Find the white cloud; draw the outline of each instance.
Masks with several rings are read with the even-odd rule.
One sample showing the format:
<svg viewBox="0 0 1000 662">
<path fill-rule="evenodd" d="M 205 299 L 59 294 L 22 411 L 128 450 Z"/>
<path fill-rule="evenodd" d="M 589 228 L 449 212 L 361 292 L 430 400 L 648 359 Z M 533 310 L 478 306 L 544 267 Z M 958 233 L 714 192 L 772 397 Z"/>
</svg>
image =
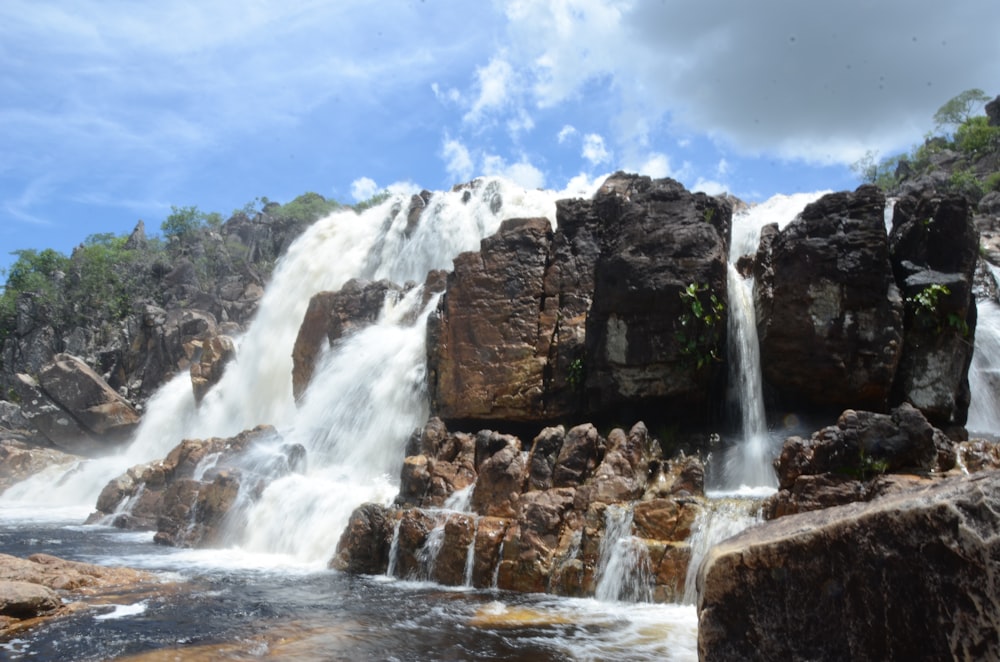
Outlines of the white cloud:
<svg viewBox="0 0 1000 662">
<path fill-rule="evenodd" d="M 481 121 L 486 114 L 508 105 L 515 93 L 514 87 L 514 69 L 508 62 L 500 57 L 495 57 L 484 67 L 476 68 L 476 80 L 477 96 L 464 118 L 466 122 L 475 123 Z"/>
<path fill-rule="evenodd" d="M 583 142 L 582 157 L 595 166 L 604 163 L 610 162 L 611 156 L 605 145 L 603 137 L 598 134 L 591 133 L 584 136 Z"/>
<path fill-rule="evenodd" d="M 723 156 L 719 161 L 716 167 L 716 175 L 723 176 L 729 173 L 730 169 L 730 165 L 728 161 Z"/>
<path fill-rule="evenodd" d="M 354 200 L 358 202 L 368 200 L 377 193 L 379 189 L 375 181 L 367 177 L 362 177 L 355 180 L 351 183 L 351 195 Z"/>
<path fill-rule="evenodd" d="M 469 150 L 464 144 L 457 140 L 453 139 L 446 139 L 442 148 L 441 155 L 445 162 L 445 169 L 454 182 L 462 182 L 469 181 L 474 175 L 474 168 L 473 159 Z"/>
<path fill-rule="evenodd" d="M 545 187 L 545 175 L 541 170 L 523 159 L 517 163 L 509 164 L 499 155 L 488 154 L 483 157 L 482 171 L 484 175 L 494 175 L 504 177 L 527 189 L 540 189 Z"/>
<path fill-rule="evenodd" d="M 695 191 L 701 191 L 706 193 L 709 195 L 719 195 L 728 192 L 729 187 L 717 181 L 700 178 L 691 186 L 690 190 Z"/>
<path fill-rule="evenodd" d="M 670 164 L 669 157 L 661 153 L 650 153 L 642 163 L 634 166 L 628 166 L 629 169 L 654 178 L 674 177 Z"/>
<path fill-rule="evenodd" d="M 576 128 L 571 125 L 567 124 L 562 127 L 562 128 L 557 135 L 557 140 L 559 144 L 563 144 L 569 140 L 573 136 L 577 133 Z"/>
</svg>

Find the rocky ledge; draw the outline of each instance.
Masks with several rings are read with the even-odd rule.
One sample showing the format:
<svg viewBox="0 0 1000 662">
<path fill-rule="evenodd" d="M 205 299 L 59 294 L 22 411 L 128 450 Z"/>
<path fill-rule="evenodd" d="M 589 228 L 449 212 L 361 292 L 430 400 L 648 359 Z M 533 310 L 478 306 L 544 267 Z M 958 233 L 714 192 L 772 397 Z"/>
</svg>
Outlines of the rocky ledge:
<svg viewBox="0 0 1000 662">
<path fill-rule="evenodd" d="M 528 446 L 515 436 L 487 430 L 474 434 L 448 432 L 442 420 L 433 418 L 413 440 L 402 471 L 401 488 L 394 507 L 366 503 L 353 513 L 330 566 L 345 571 L 434 581 L 448 585 L 466 585 L 576 596 L 604 595 L 609 598 L 641 598 L 672 602 L 682 598 L 691 551 L 687 541 L 703 502 L 704 471 L 701 461 L 693 456 L 664 460 L 659 443 L 640 422 L 627 431 L 616 427 L 605 439 L 592 424 L 544 428 Z M 627 585 L 613 585 L 606 563 L 615 544 L 633 559 Z"/>
<path fill-rule="evenodd" d="M 153 574 L 127 568 L 102 566 L 66 560 L 44 554 L 36 554 L 24 559 L 0 553 L 0 636 L 5 636 L 38 624 L 42 621 L 94 606 L 91 601 L 100 597 L 103 604 L 149 589 L 160 583 Z"/>
</svg>

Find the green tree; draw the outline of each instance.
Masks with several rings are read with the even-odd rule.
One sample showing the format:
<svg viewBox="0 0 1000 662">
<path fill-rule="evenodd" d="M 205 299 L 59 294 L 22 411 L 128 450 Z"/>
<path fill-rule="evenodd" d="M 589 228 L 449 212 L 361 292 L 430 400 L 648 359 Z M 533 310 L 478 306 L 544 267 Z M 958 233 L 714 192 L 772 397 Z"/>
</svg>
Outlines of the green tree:
<svg viewBox="0 0 1000 662">
<path fill-rule="evenodd" d="M 980 106 L 991 99 L 982 89 L 974 88 L 962 92 L 946 102 L 938 109 L 933 118 L 938 128 L 961 125 L 973 117 Z"/>
<path fill-rule="evenodd" d="M 161 230 L 168 239 L 181 238 L 190 235 L 193 231 L 203 226 L 207 215 L 198 210 L 197 206 L 188 206 L 180 207 L 171 205 L 171 213 L 161 224 Z"/>
<path fill-rule="evenodd" d="M 990 126 L 987 116 L 975 116 L 968 119 L 959 125 L 955 133 L 955 145 L 968 156 L 973 157 L 992 152 L 1000 148 L 1000 127 Z"/>
</svg>

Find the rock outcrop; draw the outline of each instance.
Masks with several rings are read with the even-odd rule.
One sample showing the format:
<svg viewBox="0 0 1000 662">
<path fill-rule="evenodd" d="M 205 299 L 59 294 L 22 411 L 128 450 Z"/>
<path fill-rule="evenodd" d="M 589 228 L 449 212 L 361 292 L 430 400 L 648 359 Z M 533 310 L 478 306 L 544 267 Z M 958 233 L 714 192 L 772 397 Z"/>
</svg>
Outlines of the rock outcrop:
<svg viewBox="0 0 1000 662">
<path fill-rule="evenodd" d="M 579 596 L 614 590 L 606 565 L 617 544 L 633 553 L 636 566 L 628 568 L 635 593 L 622 597 L 673 600 L 683 596 L 690 550 L 685 542 L 701 506 L 704 473 L 696 457 L 663 461 L 658 443 L 640 422 L 629 431 L 614 429 L 605 440 L 590 423 L 569 429 L 554 427 L 541 430 L 528 449 L 514 436 L 484 430 L 475 435 L 448 432 L 440 419 L 431 419 L 408 447 L 419 454 L 406 458 L 396 509 L 368 503 L 354 511 L 330 566 L 354 572 L 433 580 L 448 585 L 466 585 Z"/>
<path fill-rule="evenodd" d="M 49 448 L 42 448 L 14 439 L 2 439 L 0 443 L 0 493 L 17 483 L 25 480 L 51 467 L 60 467 L 68 470 L 82 460 L 79 456 L 68 454 L 58 450 Z"/>
<path fill-rule="evenodd" d="M 973 286 L 979 251 L 979 238 L 966 199 L 958 194 L 948 196 L 904 197 L 895 204 L 892 231 L 889 238 L 893 270 L 905 301 L 905 328 L 903 349 L 891 398 L 896 402 L 909 402 L 921 410 L 934 424 L 946 429 L 964 425 L 970 401 L 968 372 L 972 359 L 976 319 L 976 306 Z"/>
<path fill-rule="evenodd" d="M 1000 471 L 937 480 L 874 500 L 785 517 L 748 530 L 714 547 L 704 562 L 698 575 L 699 655 L 703 660 L 842 660 L 995 659 L 1000 657 L 1000 586 L 995 568 L 1000 548 Z"/>
<path fill-rule="evenodd" d="M 432 411 L 448 421 L 544 423 L 566 419 L 585 411 L 594 417 L 621 415 L 622 409 L 663 417 L 666 411 L 683 412 L 690 418 L 707 410 L 712 380 L 722 356 L 721 344 L 725 336 L 726 270 L 731 214 L 729 202 L 688 192 L 677 182 L 617 173 L 608 179 L 592 200 L 568 200 L 557 203 L 557 228 L 554 233 L 546 219 L 513 219 L 504 222 L 497 234 L 482 241 L 480 252 L 459 255 L 438 309 L 428 322 L 428 372 Z"/>
<path fill-rule="evenodd" d="M 153 574 L 127 568 L 102 566 L 62 559 L 45 554 L 35 554 L 24 559 L 0 553 L 0 636 L 8 635 L 38 624 L 42 621 L 114 601 L 116 595 L 137 591 L 161 583 Z M 96 604 L 87 603 L 96 598 Z M 64 597 L 71 599 L 64 603 Z"/>
<path fill-rule="evenodd" d="M 924 475 L 949 471 L 956 464 L 956 451 L 952 442 L 942 431 L 932 426 L 919 410 L 908 404 L 903 404 L 889 414 L 852 410 L 844 410 L 835 425 L 826 427 L 812 434 L 808 440 L 794 435 L 785 441 L 781 453 L 774 463 L 779 482 L 778 492 L 766 500 L 763 510 L 767 519 L 859 501 L 867 501 L 899 487 L 898 480 L 888 479 L 884 474 L 913 473 Z"/>
<path fill-rule="evenodd" d="M 185 439 L 162 460 L 130 468 L 126 473 L 110 481 L 99 496 L 95 512 L 88 522 L 106 521 L 119 528 L 156 530 L 155 542 L 166 545 L 190 547 L 210 547 L 224 542 L 228 524 L 235 527 L 242 512 L 239 507 L 254 502 L 272 480 L 305 468 L 305 449 L 299 445 L 284 444 L 272 426 L 259 426 L 230 438 Z"/>
<path fill-rule="evenodd" d="M 875 186 L 863 186 L 855 191 L 830 194 L 807 206 L 797 219 L 760 246 L 755 267 L 755 302 L 764 382 L 783 405 L 837 410 L 852 407 L 885 411 L 903 347 L 903 301 L 893 277 L 884 222 L 885 197 Z"/>
<path fill-rule="evenodd" d="M 132 405 L 107 385 L 107 383 L 79 358 L 66 354 L 60 354 L 40 369 L 37 379 L 25 374 L 18 375 L 17 388 L 24 416 L 55 446 L 70 453 L 87 454 L 106 452 L 126 440 L 138 424 L 140 417 Z"/>
</svg>

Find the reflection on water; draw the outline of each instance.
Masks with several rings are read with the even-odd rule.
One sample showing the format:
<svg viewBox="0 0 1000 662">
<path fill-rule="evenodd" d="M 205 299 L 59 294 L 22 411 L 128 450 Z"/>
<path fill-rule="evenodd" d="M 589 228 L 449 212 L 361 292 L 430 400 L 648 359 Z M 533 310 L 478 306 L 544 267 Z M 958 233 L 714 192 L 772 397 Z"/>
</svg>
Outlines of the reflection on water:
<svg viewBox="0 0 1000 662">
<path fill-rule="evenodd" d="M 43 552 L 76 560 L 146 568 L 160 573 L 166 581 L 185 580 L 156 594 L 142 593 L 128 602 L 95 606 L 0 642 L 0 658 L 14 660 L 140 660 L 146 662 L 173 660 L 610 660 L 696 660 L 696 615 L 691 606 L 613 603 L 462 588 L 446 588 L 427 583 L 395 581 L 384 577 L 358 577 L 296 563 L 292 557 L 248 554 L 238 550 L 182 550 L 154 546 L 148 533 L 131 533 L 50 520 L 31 525 L 12 513 L 0 511 L 0 552 L 20 556 Z"/>
</svg>

